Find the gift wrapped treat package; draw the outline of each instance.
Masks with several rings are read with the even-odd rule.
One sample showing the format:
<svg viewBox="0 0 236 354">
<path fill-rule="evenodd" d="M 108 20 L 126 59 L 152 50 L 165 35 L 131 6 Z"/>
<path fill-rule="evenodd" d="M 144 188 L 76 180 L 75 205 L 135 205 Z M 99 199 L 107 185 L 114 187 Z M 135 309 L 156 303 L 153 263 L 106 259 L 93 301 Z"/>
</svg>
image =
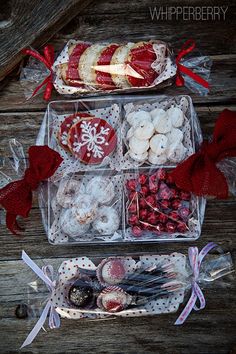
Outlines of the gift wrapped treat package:
<svg viewBox="0 0 236 354">
<path fill-rule="evenodd" d="M 62 156 L 63 161 L 50 179 L 39 186 L 39 201 L 48 238 L 51 243 L 56 244 L 98 242 L 188 240 L 193 240 L 199 237 L 205 209 L 205 200 L 178 188 L 171 178 L 171 172 L 177 165 L 197 149 L 202 140 L 201 130 L 190 97 L 186 96 L 167 97 L 163 96 L 116 96 L 112 98 L 89 98 L 72 101 L 54 101 L 49 104 L 38 136 L 37 145 L 47 145 Z"/>
<path fill-rule="evenodd" d="M 211 242 L 200 251 L 195 247 L 189 247 L 188 256 L 184 253 L 177 253 L 130 255 L 98 257 L 80 257 L 63 260 L 57 267 L 56 272 L 53 273 L 52 265 L 44 265 L 41 269 L 24 251 L 21 257 L 39 278 L 27 285 L 31 287 L 37 285 L 38 290 L 43 288 L 39 285 L 43 280 L 50 292 L 44 290 L 41 295 L 37 294 L 45 308 L 40 308 L 41 317 L 23 344 L 23 346 L 29 345 L 43 326 L 50 311 L 49 324 L 50 328 L 60 327 L 60 317 L 70 319 L 90 319 L 95 320 L 107 318 L 147 316 L 172 313 L 177 311 L 188 295 L 190 289 L 192 294 L 175 323 L 179 325 L 183 323 L 193 309 L 198 310 L 205 308 L 205 299 L 201 288 L 211 285 L 213 281 L 232 272 L 233 266 L 230 253 L 224 253 L 222 249 L 217 249 L 217 245 Z M 30 303 L 35 303 L 31 297 L 28 302 L 28 315 L 31 311 Z M 216 249 L 213 253 L 209 252 L 214 248 Z M 32 290 L 27 292 L 32 295 Z"/>
<path fill-rule="evenodd" d="M 208 93 L 209 89 L 208 79 L 210 74 L 211 62 L 210 58 L 199 54 L 195 47 L 195 41 L 187 40 L 175 55 L 173 50 L 163 41 L 148 38 L 134 41 L 120 43 L 120 42 L 93 43 L 70 39 L 56 59 L 51 45 L 45 47 L 43 56 L 31 49 L 25 49 L 24 53 L 33 57 L 23 69 L 21 75 L 21 82 L 28 98 L 38 92 L 40 88 L 46 85 L 44 98 L 48 100 L 53 86 L 60 94 L 67 95 L 90 94 L 116 92 L 129 92 L 170 85 L 176 76 L 176 85 L 181 86 L 185 85 L 193 91 L 203 95 Z"/>
</svg>

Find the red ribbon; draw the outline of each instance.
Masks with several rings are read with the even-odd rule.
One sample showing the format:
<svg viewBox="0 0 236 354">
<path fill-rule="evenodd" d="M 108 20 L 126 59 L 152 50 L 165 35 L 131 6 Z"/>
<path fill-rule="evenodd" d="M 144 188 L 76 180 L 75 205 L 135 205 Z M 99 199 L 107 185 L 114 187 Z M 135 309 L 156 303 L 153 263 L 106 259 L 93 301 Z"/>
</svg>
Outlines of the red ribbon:
<svg viewBox="0 0 236 354">
<path fill-rule="evenodd" d="M 0 203 L 7 213 L 6 216 L 6 224 L 8 228 L 12 233 L 17 235 L 19 231 L 23 230 L 19 226 L 16 220 L 18 215 L 27 218 L 32 206 L 32 191 L 36 190 L 40 182 L 52 176 L 63 160 L 58 153 L 47 146 L 31 146 L 28 151 L 29 157 L 29 168 L 26 169 L 23 179 L 16 181 L 10 183 L 1 189 L 0 190 Z"/>
<path fill-rule="evenodd" d="M 43 63 L 50 71 L 50 74 L 45 78 L 41 84 L 37 86 L 32 95 L 32 97 L 36 95 L 36 93 L 40 90 L 41 86 L 42 88 L 45 84 L 46 86 L 44 93 L 44 98 L 47 102 L 50 99 L 53 87 L 53 75 L 52 66 L 54 62 L 54 49 L 52 45 L 48 45 L 44 47 L 44 56 L 33 50 L 29 49 L 23 49 L 22 52 L 24 54 L 29 55 L 37 59 Z"/>
<path fill-rule="evenodd" d="M 236 157 L 236 112 L 225 109 L 219 116 L 216 122 L 214 130 L 212 142 L 204 141 L 199 151 L 191 156 L 176 167 L 174 171 L 171 174 L 174 181 L 181 189 L 191 192 L 199 196 L 214 196 L 220 199 L 226 199 L 228 196 L 228 186 L 227 181 L 223 173 L 218 168 L 216 164 L 225 158 L 230 157 Z"/>
<path fill-rule="evenodd" d="M 184 43 L 179 52 L 176 58 L 177 71 L 176 78 L 176 85 L 179 86 L 184 86 L 184 79 L 182 75 L 183 74 L 187 75 L 190 77 L 199 84 L 204 87 L 208 89 L 209 89 L 209 83 L 200 76 L 188 68 L 181 64 L 180 63 L 181 59 L 195 48 L 196 45 L 194 40 L 190 39 Z"/>
</svg>

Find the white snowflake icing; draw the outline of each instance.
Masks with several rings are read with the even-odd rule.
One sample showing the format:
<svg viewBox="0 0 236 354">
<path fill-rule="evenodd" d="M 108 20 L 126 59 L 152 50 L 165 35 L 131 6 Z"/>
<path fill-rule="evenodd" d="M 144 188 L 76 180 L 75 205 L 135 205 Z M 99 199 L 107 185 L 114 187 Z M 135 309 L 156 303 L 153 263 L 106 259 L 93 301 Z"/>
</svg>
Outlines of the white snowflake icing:
<svg viewBox="0 0 236 354">
<path fill-rule="evenodd" d="M 74 151 L 78 153 L 81 148 L 81 147 L 87 145 L 87 150 L 90 151 L 95 158 L 99 158 L 103 157 L 104 153 L 102 146 L 106 141 L 105 136 L 109 134 L 110 128 L 107 128 L 101 127 L 99 132 L 98 133 L 95 126 L 91 126 L 91 122 L 82 121 L 81 125 L 81 132 L 82 130 L 81 138 L 81 142 L 75 142 L 73 143 Z"/>
<path fill-rule="evenodd" d="M 63 145 L 67 145 L 68 141 L 68 133 L 67 132 L 63 132 L 61 136 L 61 142 Z"/>
</svg>

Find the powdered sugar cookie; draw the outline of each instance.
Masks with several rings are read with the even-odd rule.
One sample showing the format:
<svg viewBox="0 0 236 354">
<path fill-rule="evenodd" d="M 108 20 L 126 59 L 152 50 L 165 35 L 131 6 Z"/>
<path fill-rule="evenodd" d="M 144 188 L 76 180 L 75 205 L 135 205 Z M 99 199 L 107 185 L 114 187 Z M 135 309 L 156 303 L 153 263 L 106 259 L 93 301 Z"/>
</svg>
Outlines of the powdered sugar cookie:
<svg viewBox="0 0 236 354">
<path fill-rule="evenodd" d="M 162 134 L 157 134 L 153 136 L 150 141 L 150 147 L 153 152 L 158 155 L 159 155 L 163 154 L 166 150 L 168 145 L 168 140 L 166 136 Z"/>
<path fill-rule="evenodd" d="M 92 196 L 96 199 L 98 203 L 102 204 L 106 204 L 111 202 L 115 195 L 115 192 L 114 185 L 111 180 L 103 176 L 96 176 L 91 179 L 88 183 L 86 187 L 86 193 Z"/>
<path fill-rule="evenodd" d="M 129 143 L 130 150 L 137 154 L 142 154 L 146 152 L 149 148 L 149 140 L 142 140 L 138 139 L 134 136 L 130 138 Z"/>
<path fill-rule="evenodd" d="M 106 157 L 112 154 L 115 149 L 117 145 L 117 139 L 115 131 L 111 125 L 106 121 L 102 119 L 98 118 L 94 118 L 86 120 L 83 119 L 73 125 L 69 131 L 68 144 L 70 150 L 72 154 L 78 158 L 83 162 L 87 164 L 100 164 L 104 159 Z"/>
</svg>

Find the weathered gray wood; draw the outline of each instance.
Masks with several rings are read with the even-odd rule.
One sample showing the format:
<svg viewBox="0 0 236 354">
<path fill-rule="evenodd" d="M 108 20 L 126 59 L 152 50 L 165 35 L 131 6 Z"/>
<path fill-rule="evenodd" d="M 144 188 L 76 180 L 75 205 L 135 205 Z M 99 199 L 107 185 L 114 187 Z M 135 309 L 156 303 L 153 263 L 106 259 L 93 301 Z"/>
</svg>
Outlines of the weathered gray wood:
<svg viewBox="0 0 236 354">
<path fill-rule="evenodd" d="M 81 1 L 77 0 L 66 0 L 47 1 L 43 0 L 39 1 L 14 0 L 4 2 L 4 11 L 2 11 L 2 18 L 0 22 L 0 40 L 1 44 L 0 51 L 0 80 L 4 78 L 16 65 L 22 58 L 20 51 L 31 44 L 37 46 L 43 44 L 53 36 L 56 32 L 76 15 L 82 9 L 90 2 L 86 0 Z"/>
</svg>

